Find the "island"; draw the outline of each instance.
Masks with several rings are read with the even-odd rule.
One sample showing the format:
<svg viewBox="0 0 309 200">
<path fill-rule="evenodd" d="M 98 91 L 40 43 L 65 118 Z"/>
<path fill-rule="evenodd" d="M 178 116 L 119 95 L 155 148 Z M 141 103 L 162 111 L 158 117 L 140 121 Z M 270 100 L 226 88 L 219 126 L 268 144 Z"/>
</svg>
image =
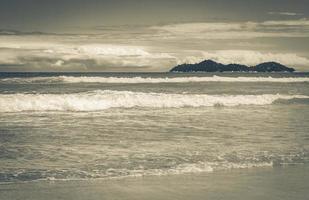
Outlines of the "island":
<svg viewBox="0 0 309 200">
<path fill-rule="evenodd" d="M 227 65 L 213 61 L 214 60 L 206 60 L 199 63 L 193 64 L 182 64 L 175 67 L 170 70 L 170 72 L 293 72 L 296 70 L 293 68 L 288 67 L 276 62 L 267 62 L 259 64 L 255 66 L 249 66 L 238 64 L 227 64 Z"/>
</svg>

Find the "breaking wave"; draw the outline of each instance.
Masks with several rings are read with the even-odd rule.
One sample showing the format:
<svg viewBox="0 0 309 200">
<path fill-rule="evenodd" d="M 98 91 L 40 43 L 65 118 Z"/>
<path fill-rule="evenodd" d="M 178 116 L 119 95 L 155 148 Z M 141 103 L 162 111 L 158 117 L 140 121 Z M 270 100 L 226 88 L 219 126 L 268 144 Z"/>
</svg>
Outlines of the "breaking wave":
<svg viewBox="0 0 309 200">
<path fill-rule="evenodd" d="M 197 163 L 185 163 L 169 168 L 147 169 L 138 168 L 134 169 L 120 168 L 111 168 L 104 170 L 87 171 L 81 170 L 72 169 L 44 170 L 36 170 L 14 169 L 17 171 L 0 172 L 0 183 L 23 181 L 23 182 L 34 181 L 40 181 L 44 180 L 51 181 L 63 181 L 80 180 L 103 179 L 118 179 L 130 177 L 155 176 L 177 175 L 184 174 L 208 173 L 216 171 L 236 169 L 245 169 L 265 167 L 273 167 L 273 162 L 246 163 L 223 163 L 201 162 Z"/>
<path fill-rule="evenodd" d="M 309 96 L 299 95 L 282 95 L 278 94 L 250 95 L 210 95 L 202 94 L 198 95 L 194 94 L 177 94 L 155 93 L 148 93 L 125 91 L 96 90 L 91 92 L 66 94 L 24 94 L 20 93 L 16 94 L 0 94 L 0 112 L 40 111 L 97 111 L 112 108 L 127 108 L 138 107 L 161 108 L 197 107 L 222 106 L 256 105 L 268 105 L 273 103 L 278 100 L 304 99 L 308 99 Z"/>
<path fill-rule="evenodd" d="M 200 82 L 265 82 L 286 83 L 309 82 L 309 77 L 287 77 L 283 78 L 265 77 L 225 77 L 221 76 L 201 77 L 174 77 L 158 78 L 136 77 L 102 77 L 96 76 L 98 77 L 92 76 L 94 77 L 82 76 L 78 77 L 72 76 L 54 76 L 50 77 L 43 77 L 21 78 L 10 78 L 0 79 L 0 82 L 11 83 L 55 83 L 59 82 L 66 83 L 125 83 L 129 84 L 146 83 L 177 83 Z"/>
</svg>

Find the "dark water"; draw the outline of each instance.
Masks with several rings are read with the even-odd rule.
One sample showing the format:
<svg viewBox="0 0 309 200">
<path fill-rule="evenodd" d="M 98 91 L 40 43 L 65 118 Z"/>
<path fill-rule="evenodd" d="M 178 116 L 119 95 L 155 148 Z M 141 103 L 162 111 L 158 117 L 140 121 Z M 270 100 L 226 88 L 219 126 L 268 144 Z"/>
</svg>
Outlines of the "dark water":
<svg viewBox="0 0 309 200">
<path fill-rule="evenodd" d="M 0 182 L 8 182 L 42 180 L 77 180 L 137 176 L 178 174 L 223 171 L 235 168 L 272 167 L 274 168 L 293 165 L 307 165 L 309 161 L 309 73 L 285 74 L 256 74 L 240 73 L 208 74 L 124 73 L 90 73 L 86 74 L 72 73 L 59 74 L 53 73 L 1 73 L 0 78 Z"/>
</svg>

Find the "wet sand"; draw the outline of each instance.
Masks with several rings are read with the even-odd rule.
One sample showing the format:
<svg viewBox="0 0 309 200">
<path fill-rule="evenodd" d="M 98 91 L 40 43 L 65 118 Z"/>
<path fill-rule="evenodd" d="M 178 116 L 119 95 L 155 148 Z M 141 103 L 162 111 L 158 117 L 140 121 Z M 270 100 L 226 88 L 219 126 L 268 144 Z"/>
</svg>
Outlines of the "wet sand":
<svg viewBox="0 0 309 200">
<path fill-rule="evenodd" d="M 127 178 L 110 180 L 69 181 L 43 181 L 24 183 L 9 183 L 0 185 L 0 200 L 31 200 L 72 199 L 76 200 L 95 199 L 124 199 L 133 200 L 145 199 L 149 200 L 176 199 L 207 199 L 234 200 L 248 199 L 253 200 L 257 199 L 270 200 L 283 200 L 287 199 L 300 200 L 306 200 L 309 196 L 309 165 L 300 165 L 275 168 L 263 168 L 239 169 L 209 173 L 146 177 Z"/>
</svg>

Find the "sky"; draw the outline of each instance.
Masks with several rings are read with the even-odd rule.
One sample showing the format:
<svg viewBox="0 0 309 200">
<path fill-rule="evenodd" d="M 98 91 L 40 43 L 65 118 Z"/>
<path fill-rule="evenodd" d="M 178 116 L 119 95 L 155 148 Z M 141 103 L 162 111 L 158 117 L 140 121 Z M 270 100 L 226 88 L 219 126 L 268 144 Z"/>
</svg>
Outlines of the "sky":
<svg viewBox="0 0 309 200">
<path fill-rule="evenodd" d="M 40 71 L 44 72 L 53 71 L 103 71 L 150 72 L 167 71 L 177 64 L 186 63 L 194 63 L 207 59 L 212 59 L 219 62 L 244 64 L 252 66 L 262 62 L 275 61 L 293 67 L 299 71 L 309 71 L 309 0 L 168 0 L 4 0 L 0 0 L 0 71 Z"/>
</svg>

